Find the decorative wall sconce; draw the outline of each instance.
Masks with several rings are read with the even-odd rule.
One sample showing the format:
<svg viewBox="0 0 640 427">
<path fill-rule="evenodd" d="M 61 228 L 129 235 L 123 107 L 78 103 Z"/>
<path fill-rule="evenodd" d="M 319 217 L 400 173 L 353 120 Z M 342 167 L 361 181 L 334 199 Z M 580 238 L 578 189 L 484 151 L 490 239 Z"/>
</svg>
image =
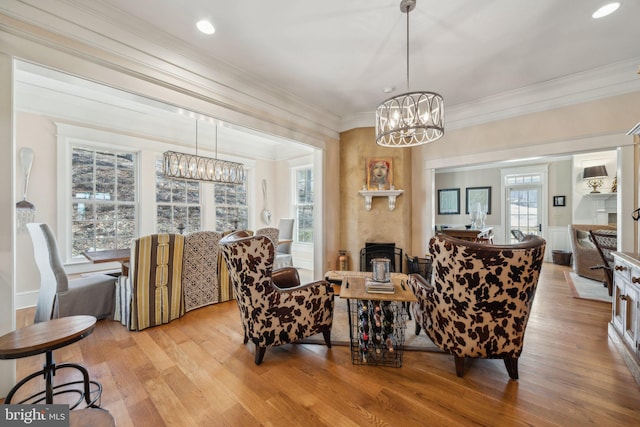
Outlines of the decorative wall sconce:
<svg viewBox="0 0 640 427">
<path fill-rule="evenodd" d="M 26 224 L 35 221 L 35 205 L 26 200 L 27 196 L 29 180 L 30 174 L 34 159 L 34 153 L 32 149 L 24 147 L 20 149 L 19 153 L 21 166 L 23 173 L 24 180 L 23 195 L 23 199 L 16 204 L 16 211 L 17 229 L 20 233 L 26 231 Z"/>
</svg>

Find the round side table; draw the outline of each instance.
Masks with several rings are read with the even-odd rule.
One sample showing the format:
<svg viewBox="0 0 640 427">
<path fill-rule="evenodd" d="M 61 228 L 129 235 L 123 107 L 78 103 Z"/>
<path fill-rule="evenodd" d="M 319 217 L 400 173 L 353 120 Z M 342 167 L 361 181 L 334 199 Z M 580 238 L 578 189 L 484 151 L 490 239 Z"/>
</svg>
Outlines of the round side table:
<svg viewBox="0 0 640 427">
<path fill-rule="evenodd" d="M 42 370 L 31 374 L 20 381 L 9 392 L 4 403 L 10 404 L 15 393 L 30 380 L 43 375 L 45 379 L 45 390 L 34 394 L 17 403 L 39 403 L 43 401 L 48 404 L 52 404 L 55 395 L 70 393 L 76 393 L 81 396 L 75 404 L 70 405 L 70 409 L 75 409 L 84 399 L 88 407 L 100 407 L 97 403 L 101 397 L 102 387 L 100 383 L 90 380 L 88 372 L 83 366 L 73 363 L 64 363 L 56 365 L 53 359 L 53 350 L 66 346 L 82 339 L 92 333 L 97 319 L 92 316 L 69 316 L 35 324 L 16 330 L 0 337 L 0 359 L 15 359 L 45 353 L 46 360 Z M 81 372 L 84 380 L 53 385 L 53 378 L 57 369 L 74 368 Z M 69 388 L 58 390 L 59 388 L 82 383 L 82 389 Z"/>
</svg>

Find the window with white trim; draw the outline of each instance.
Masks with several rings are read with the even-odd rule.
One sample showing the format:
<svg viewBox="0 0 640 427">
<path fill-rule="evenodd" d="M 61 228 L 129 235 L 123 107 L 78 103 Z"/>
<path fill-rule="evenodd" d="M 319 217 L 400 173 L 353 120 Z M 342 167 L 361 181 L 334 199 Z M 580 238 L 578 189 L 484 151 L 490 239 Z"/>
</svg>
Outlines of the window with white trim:
<svg viewBox="0 0 640 427">
<path fill-rule="evenodd" d="M 202 230 L 202 217 L 201 196 L 200 192 L 201 188 L 200 183 L 196 182 L 172 179 L 165 177 L 163 170 L 163 160 L 156 160 L 156 229 L 158 233 L 186 233 L 198 231 Z"/>
<path fill-rule="evenodd" d="M 542 174 L 538 173 L 531 174 L 523 174 L 505 175 L 505 185 L 519 185 L 538 184 L 542 182 Z"/>
<path fill-rule="evenodd" d="M 297 168 L 293 170 L 295 182 L 294 202 L 293 200 L 296 223 L 296 231 L 294 240 L 301 243 L 313 243 L 313 211 L 314 207 L 313 202 L 314 197 L 313 190 L 313 169 L 310 167 Z"/>
<path fill-rule="evenodd" d="M 136 237 L 137 199 L 136 193 L 137 157 L 136 152 L 114 151 L 83 146 L 71 146 L 71 171 L 72 217 L 71 256 L 78 256 L 89 250 L 115 249 L 121 247 L 128 247 L 132 238 Z"/>
<path fill-rule="evenodd" d="M 247 178 L 246 175 L 242 184 L 231 184 L 217 183 L 214 185 L 215 217 L 216 231 L 221 232 L 248 229 L 249 210 L 247 192 Z"/>
</svg>

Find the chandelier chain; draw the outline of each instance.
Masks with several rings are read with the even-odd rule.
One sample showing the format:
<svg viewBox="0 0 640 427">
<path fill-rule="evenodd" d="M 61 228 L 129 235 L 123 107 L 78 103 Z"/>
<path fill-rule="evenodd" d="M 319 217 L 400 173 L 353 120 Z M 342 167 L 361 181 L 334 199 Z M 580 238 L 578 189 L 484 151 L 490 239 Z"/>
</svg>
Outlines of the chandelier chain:
<svg viewBox="0 0 640 427">
<path fill-rule="evenodd" d="M 409 68 L 410 70 L 409 55 L 410 50 L 409 47 L 409 14 L 410 8 L 409 10 L 409 5 L 407 5 L 406 10 L 406 66 L 406 89 L 408 93 L 410 87 L 409 74 L 410 73 Z"/>
</svg>

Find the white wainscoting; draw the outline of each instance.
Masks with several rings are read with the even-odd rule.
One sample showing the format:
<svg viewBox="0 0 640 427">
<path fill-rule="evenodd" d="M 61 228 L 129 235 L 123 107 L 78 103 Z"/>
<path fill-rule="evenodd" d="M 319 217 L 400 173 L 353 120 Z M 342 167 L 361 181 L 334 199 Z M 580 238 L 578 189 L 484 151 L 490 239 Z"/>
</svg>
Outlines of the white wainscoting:
<svg viewBox="0 0 640 427">
<path fill-rule="evenodd" d="M 562 250 L 571 251 L 571 246 L 569 238 L 568 226 L 548 226 L 547 243 L 545 257 L 545 261 L 552 262 L 552 250 Z"/>
</svg>

